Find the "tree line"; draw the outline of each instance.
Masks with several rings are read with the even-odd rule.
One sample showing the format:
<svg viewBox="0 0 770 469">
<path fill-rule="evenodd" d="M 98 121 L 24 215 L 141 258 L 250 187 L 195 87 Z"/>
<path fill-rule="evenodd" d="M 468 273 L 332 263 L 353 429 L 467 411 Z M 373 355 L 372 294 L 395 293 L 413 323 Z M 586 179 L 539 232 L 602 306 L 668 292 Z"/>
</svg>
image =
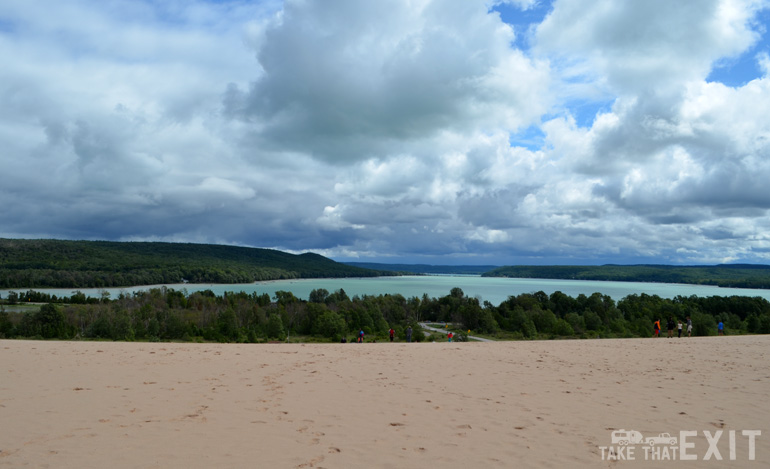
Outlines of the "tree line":
<svg viewBox="0 0 770 469">
<path fill-rule="evenodd" d="M 725 297 L 676 296 L 673 300 L 645 294 L 630 295 L 617 302 L 602 293 L 572 297 L 558 291 L 548 295 L 542 291 L 511 296 L 497 306 L 478 298 L 466 296 L 460 288 L 453 288 L 447 296 L 436 298 L 427 296 L 406 298 L 397 294 L 349 296 L 342 289 L 332 292 L 322 289 L 312 290 L 308 300 L 298 299 L 290 292 L 278 290 L 272 298 L 267 294 L 231 292 L 216 296 L 210 289 L 189 294 L 183 290 L 162 287 L 111 298 L 106 291 L 98 299 L 79 292 L 63 298 L 30 290 L 24 293 L 11 292 L 0 306 L 0 338 L 91 339 L 170 341 L 264 342 L 298 336 L 305 340 L 334 341 L 353 337 L 361 329 L 369 339 L 385 339 L 391 327 L 399 338 L 409 326 L 419 332 L 418 322 L 445 322 L 454 324 L 461 330 L 503 339 L 593 338 L 616 337 L 651 337 L 654 320 L 692 318 L 695 336 L 716 335 L 717 322 L 724 322 L 727 334 L 770 333 L 770 302 L 760 297 L 733 296 Z M 28 313 L 6 310 L 5 304 L 43 302 L 38 311 Z M 414 340 L 423 340 L 422 334 L 414 333 Z"/>
<path fill-rule="evenodd" d="M 508 266 L 496 268 L 482 274 L 491 277 L 532 278 L 587 280 L 637 282 L 674 283 L 709 285 L 738 288 L 770 288 L 770 265 L 733 264 L 702 266 L 638 265 L 567 266 Z"/>
</svg>

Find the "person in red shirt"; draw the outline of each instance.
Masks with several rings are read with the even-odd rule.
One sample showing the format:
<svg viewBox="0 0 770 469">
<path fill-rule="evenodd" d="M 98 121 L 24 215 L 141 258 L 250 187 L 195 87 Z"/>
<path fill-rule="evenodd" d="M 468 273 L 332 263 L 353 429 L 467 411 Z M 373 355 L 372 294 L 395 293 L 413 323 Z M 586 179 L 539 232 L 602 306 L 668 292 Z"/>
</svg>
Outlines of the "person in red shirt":
<svg viewBox="0 0 770 469">
<path fill-rule="evenodd" d="M 448 341 L 451 342 L 452 342 L 453 334 L 454 333 L 450 332 L 448 334 Z"/>
<path fill-rule="evenodd" d="M 393 328 L 392 327 L 389 331 L 389 333 L 390 341 L 393 342 L 394 340 L 394 334 L 395 332 Z"/>
</svg>

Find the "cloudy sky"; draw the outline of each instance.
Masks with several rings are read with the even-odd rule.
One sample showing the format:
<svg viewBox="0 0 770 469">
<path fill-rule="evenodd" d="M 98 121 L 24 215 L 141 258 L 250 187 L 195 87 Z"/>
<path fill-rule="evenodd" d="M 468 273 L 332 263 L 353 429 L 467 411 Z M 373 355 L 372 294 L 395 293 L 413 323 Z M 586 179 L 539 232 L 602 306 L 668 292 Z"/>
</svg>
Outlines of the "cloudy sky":
<svg viewBox="0 0 770 469">
<path fill-rule="evenodd" d="M 445 264 L 770 263 L 770 4 L 764 0 L 507 0 L 2 0 L 0 12 L 0 237 L 200 242 L 316 252 L 338 260 Z"/>
</svg>

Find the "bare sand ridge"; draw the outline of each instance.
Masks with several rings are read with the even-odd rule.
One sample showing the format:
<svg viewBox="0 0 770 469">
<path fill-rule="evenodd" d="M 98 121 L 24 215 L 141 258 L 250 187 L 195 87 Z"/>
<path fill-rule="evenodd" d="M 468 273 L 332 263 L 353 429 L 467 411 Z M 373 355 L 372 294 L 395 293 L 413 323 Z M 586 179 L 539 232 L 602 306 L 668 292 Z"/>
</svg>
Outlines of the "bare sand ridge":
<svg viewBox="0 0 770 469">
<path fill-rule="evenodd" d="M 618 467 L 770 467 L 770 364 L 770 336 L 479 343 L 257 345 L 24 341 L 0 340 L 0 467 L 352 467 Z M 696 461 L 645 461 L 642 446 L 637 444 L 634 461 L 604 461 L 599 446 L 610 446 L 612 430 L 632 429 L 648 436 L 694 429 L 699 435 L 691 439 Z M 717 444 L 722 460 L 702 461 L 710 445 L 702 431 L 725 432 Z M 762 430 L 755 442 L 755 461 L 748 460 L 748 443 L 741 430 Z M 735 460 L 730 462 L 728 432 L 736 429 Z"/>
</svg>

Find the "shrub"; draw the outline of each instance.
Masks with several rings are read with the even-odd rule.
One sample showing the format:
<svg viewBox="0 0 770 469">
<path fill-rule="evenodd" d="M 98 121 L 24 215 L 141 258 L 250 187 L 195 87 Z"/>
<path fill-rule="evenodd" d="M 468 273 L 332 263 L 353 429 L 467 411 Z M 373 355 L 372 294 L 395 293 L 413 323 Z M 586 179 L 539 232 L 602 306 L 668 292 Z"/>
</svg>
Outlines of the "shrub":
<svg viewBox="0 0 770 469">
<path fill-rule="evenodd" d="M 315 326 L 315 332 L 324 337 L 331 338 L 335 341 L 339 341 L 346 331 L 347 327 L 343 318 L 337 313 L 333 311 L 327 310 L 316 319 Z"/>
<path fill-rule="evenodd" d="M 40 335 L 44 338 L 67 338 L 67 328 L 66 319 L 63 313 L 51 302 L 42 306 L 38 312 L 34 314 L 33 319 L 35 323 L 39 326 Z"/>
<path fill-rule="evenodd" d="M 12 322 L 11 322 L 9 314 L 4 310 L 0 310 L 0 338 L 11 337 L 14 327 Z"/>
<path fill-rule="evenodd" d="M 759 318 L 759 323 L 758 332 L 763 334 L 767 334 L 770 333 L 770 317 L 766 313 Z"/>
<path fill-rule="evenodd" d="M 553 334 L 560 336 L 569 336 L 574 335 L 575 332 L 573 328 L 566 320 L 562 319 L 558 319 L 555 323 L 553 329 Z"/>
<path fill-rule="evenodd" d="M 280 315 L 277 313 L 271 313 L 268 319 L 267 330 L 266 332 L 269 338 L 273 338 L 281 340 L 284 340 L 286 337 L 282 321 Z"/>
</svg>

